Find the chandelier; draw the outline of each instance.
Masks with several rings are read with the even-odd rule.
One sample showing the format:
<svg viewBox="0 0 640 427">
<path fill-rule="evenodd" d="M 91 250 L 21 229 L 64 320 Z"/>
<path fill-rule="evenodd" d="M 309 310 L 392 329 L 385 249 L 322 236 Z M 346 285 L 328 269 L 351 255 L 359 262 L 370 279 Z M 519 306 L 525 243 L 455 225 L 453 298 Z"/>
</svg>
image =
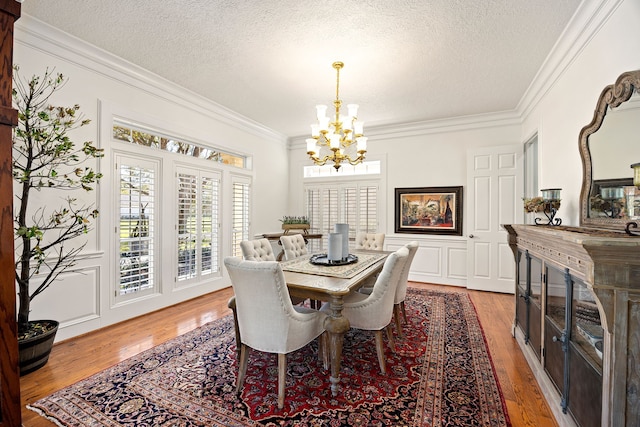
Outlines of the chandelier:
<svg viewBox="0 0 640 427">
<path fill-rule="evenodd" d="M 306 139 L 307 147 L 307 153 L 316 165 L 322 166 L 333 161 L 333 166 L 337 171 L 345 161 L 352 165 L 360 164 L 365 158 L 367 138 L 363 134 L 363 122 L 357 120 L 358 104 L 347 104 L 347 116 L 340 114 L 342 102 L 339 97 L 340 70 L 345 66 L 342 62 L 335 62 L 331 65 L 336 69 L 337 76 L 336 81 L 336 98 L 333 103 L 335 108 L 335 115 L 331 117 L 327 116 L 327 105 L 316 105 L 318 123 L 311 125 L 311 138 Z"/>
</svg>

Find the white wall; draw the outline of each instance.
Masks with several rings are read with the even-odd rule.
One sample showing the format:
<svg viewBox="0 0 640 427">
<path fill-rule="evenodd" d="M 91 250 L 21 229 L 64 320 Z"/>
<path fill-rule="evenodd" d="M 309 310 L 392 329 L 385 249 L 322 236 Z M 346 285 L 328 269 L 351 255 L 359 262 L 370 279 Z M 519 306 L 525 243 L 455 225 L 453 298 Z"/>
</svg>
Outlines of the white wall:
<svg viewBox="0 0 640 427">
<path fill-rule="evenodd" d="M 561 71 L 551 77 L 550 86 L 539 102 L 523 107 L 530 110 L 524 118 L 522 140 L 537 130 L 539 134 L 539 188 L 562 188 L 562 204 L 559 213 L 566 225 L 579 225 L 579 201 L 582 178 L 582 165 L 578 148 L 579 130 L 591 122 L 598 97 L 606 85 L 613 84 L 619 75 L 626 71 L 640 69 L 640 3 L 636 0 L 622 0 L 603 2 L 587 1 L 583 8 L 594 12 L 596 18 L 589 21 L 582 28 L 573 28 L 577 39 L 569 49 L 577 52 L 575 56 L 563 58 L 569 63 Z M 629 164 L 634 163 L 638 159 L 629 159 Z M 587 21 L 587 16 L 581 18 Z"/>
<path fill-rule="evenodd" d="M 410 278 L 417 281 L 460 286 L 465 286 L 467 268 L 465 223 L 462 236 L 396 234 L 394 221 L 395 201 L 395 188 L 409 187 L 464 186 L 466 192 L 467 174 L 467 151 L 473 148 L 517 144 L 520 140 L 520 123 L 515 113 L 499 113 L 407 125 L 365 128 L 368 139 L 367 159 L 383 161 L 381 193 L 378 201 L 385 207 L 381 210 L 380 231 L 386 233 L 385 246 L 386 250 L 394 250 L 413 240 L 417 240 L 420 246 L 411 270 Z M 304 183 L 302 167 L 309 164 L 304 137 L 293 139 L 290 148 L 290 209 L 294 212 L 304 213 L 303 188 Z M 468 206 L 463 206 L 463 217 L 472 213 Z"/>
<path fill-rule="evenodd" d="M 281 135 L 170 83 L 135 66 L 55 30 L 25 15 L 16 23 L 14 63 L 20 65 L 20 73 L 27 78 L 34 74 L 41 75 L 48 66 L 68 77 L 68 83 L 51 101 L 57 105 L 79 104 L 86 117 L 92 120 L 91 124 L 71 134 L 76 142 L 92 140 L 105 150 L 105 158 L 100 160 L 98 167 L 104 176 L 97 192 L 79 195 L 96 205 L 101 212 L 96 228 L 88 237 L 88 243 L 76 268 L 69 272 L 34 301 L 31 319 L 53 318 L 62 322 L 56 340 L 67 338 L 228 286 L 229 281 L 223 268 L 223 276 L 186 287 L 178 287 L 173 284 L 172 258 L 176 251 L 172 231 L 162 237 L 160 281 L 162 291 L 141 301 L 115 305 L 113 295 L 117 260 L 111 219 L 113 174 L 111 166 L 114 148 L 130 149 L 110 140 L 110 119 L 113 112 L 121 113 L 178 137 L 251 156 L 253 160 L 249 175 L 253 177 L 251 234 L 273 230 L 279 227 L 278 219 L 286 213 L 287 192 L 274 190 L 288 185 L 286 139 Z M 230 254 L 230 208 L 222 212 L 223 257 Z M 160 155 L 152 150 L 131 146 L 142 158 Z M 222 180 L 228 182 L 235 168 L 222 166 Z M 44 192 L 38 195 L 39 203 L 59 203 L 59 199 L 47 198 Z M 161 214 L 165 222 L 175 214 L 174 208 L 166 208 Z M 163 163 L 163 173 L 171 173 L 174 161 Z M 222 196 L 230 201 L 230 193 Z M 186 162 L 186 158 L 175 161 Z"/>
</svg>

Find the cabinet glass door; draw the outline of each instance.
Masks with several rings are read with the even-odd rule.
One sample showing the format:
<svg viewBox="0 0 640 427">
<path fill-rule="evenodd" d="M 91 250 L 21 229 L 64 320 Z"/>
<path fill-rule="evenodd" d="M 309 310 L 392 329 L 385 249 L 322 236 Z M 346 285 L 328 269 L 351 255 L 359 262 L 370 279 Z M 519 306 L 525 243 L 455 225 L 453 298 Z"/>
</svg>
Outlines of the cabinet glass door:
<svg viewBox="0 0 640 427">
<path fill-rule="evenodd" d="M 567 275 L 562 271 L 554 267 L 546 266 L 546 290 L 547 294 L 545 316 L 545 339 L 544 337 L 545 351 L 544 368 L 561 395 L 564 395 L 565 384 L 564 377 L 565 353 L 563 349 L 563 341 L 565 341 L 566 331 L 566 320 L 567 290 L 571 288 L 567 284 Z"/>
<path fill-rule="evenodd" d="M 602 398 L 602 357 L 603 329 L 601 325 L 600 317 L 593 293 L 582 281 L 573 278 L 573 288 L 571 309 L 571 330 L 569 350 L 569 381 L 568 410 L 581 427 L 600 426 Z"/>
<path fill-rule="evenodd" d="M 517 274 L 516 297 L 517 295 L 516 304 L 516 323 L 523 333 L 525 341 L 526 343 L 528 340 L 528 316 L 527 311 L 528 289 L 528 252 L 519 250 L 517 254 Z"/>
<path fill-rule="evenodd" d="M 539 360 L 542 352 L 541 340 L 541 330 L 542 326 L 541 311 L 541 299 L 543 274 L 542 273 L 542 263 L 540 259 L 531 256 L 529 271 L 530 280 L 529 303 L 529 344 L 533 349 Z"/>
</svg>

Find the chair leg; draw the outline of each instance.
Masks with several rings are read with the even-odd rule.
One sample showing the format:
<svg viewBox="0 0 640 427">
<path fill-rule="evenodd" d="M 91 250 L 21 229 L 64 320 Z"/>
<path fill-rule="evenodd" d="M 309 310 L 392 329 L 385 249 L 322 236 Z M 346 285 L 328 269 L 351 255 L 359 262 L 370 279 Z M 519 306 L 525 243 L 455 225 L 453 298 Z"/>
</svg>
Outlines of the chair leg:
<svg viewBox="0 0 640 427">
<path fill-rule="evenodd" d="M 395 321 L 396 329 L 399 337 L 401 338 L 403 335 L 402 327 L 400 317 L 400 304 L 394 304 L 393 316 Z"/>
<path fill-rule="evenodd" d="M 236 389 L 236 393 L 239 394 L 243 385 L 246 373 L 248 356 L 249 348 L 244 344 L 240 344 L 240 349 L 239 368 Z"/>
<path fill-rule="evenodd" d="M 401 308 L 405 322 L 405 324 L 408 324 L 408 321 L 405 308 L 405 304 L 403 300 L 400 304 L 401 306 Z"/>
<path fill-rule="evenodd" d="M 237 358 L 240 359 L 240 349 L 241 345 L 240 332 L 237 317 L 237 312 L 235 296 L 229 299 L 228 307 L 232 310 L 234 322 L 235 335 L 236 343 L 236 348 Z"/>
<path fill-rule="evenodd" d="M 375 332 L 376 350 L 380 367 L 381 373 L 386 375 L 386 365 L 384 351 L 383 339 L 382 334 L 382 330 L 376 330 Z"/>
<path fill-rule="evenodd" d="M 394 352 L 395 354 L 396 350 L 395 343 L 393 336 L 391 324 L 390 322 L 385 329 L 386 329 L 387 337 L 389 341 L 389 345 L 393 353 Z"/>
<path fill-rule="evenodd" d="M 287 366 L 286 358 L 286 354 L 280 354 L 279 352 L 278 357 L 278 408 L 282 409 L 284 405 L 285 394 L 286 372 L 286 364 Z"/>
</svg>

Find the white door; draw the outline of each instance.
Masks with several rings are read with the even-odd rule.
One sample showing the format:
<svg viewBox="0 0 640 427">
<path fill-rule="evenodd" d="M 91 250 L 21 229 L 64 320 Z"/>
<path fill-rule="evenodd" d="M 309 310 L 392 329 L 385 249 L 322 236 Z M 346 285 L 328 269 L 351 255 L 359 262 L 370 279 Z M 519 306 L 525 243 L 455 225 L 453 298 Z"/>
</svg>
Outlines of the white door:
<svg viewBox="0 0 640 427">
<path fill-rule="evenodd" d="M 467 249 L 467 288 L 506 293 L 513 293 L 515 289 L 515 264 L 513 254 L 507 242 L 507 233 L 501 224 L 522 223 L 523 213 L 522 203 L 523 185 L 522 145 L 490 147 L 470 150 L 467 156 L 467 199 L 466 230 L 468 238 Z"/>
</svg>

